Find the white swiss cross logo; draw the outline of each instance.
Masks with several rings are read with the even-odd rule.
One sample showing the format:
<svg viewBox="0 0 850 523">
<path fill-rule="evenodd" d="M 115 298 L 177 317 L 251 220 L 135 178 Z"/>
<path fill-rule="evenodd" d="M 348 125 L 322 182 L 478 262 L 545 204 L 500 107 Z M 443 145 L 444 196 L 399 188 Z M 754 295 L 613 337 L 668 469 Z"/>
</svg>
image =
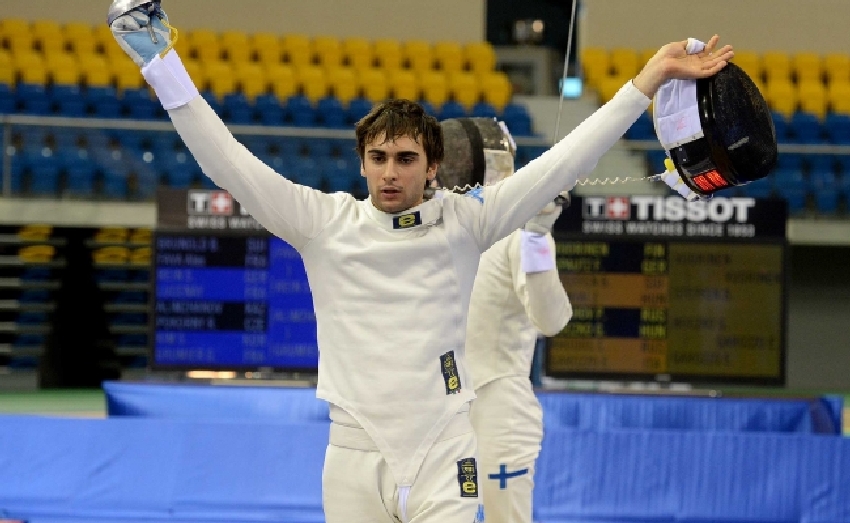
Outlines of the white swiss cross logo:
<svg viewBox="0 0 850 523">
<path fill-rule="evenodd" d="M 611 197 L 607 198 L 606 215 L 607 219 L 628 220 L 630 216 L 631 207 L 629 198 L 623 197 Z"/>
<path fill-rule="evenodd" d="M 231 215 L 233 210 L 233 203 L 231 195 L 224 191 L 217 191 L 212 193 L 210 205 L 210 213 L 216 215 Z"/>
</svg>

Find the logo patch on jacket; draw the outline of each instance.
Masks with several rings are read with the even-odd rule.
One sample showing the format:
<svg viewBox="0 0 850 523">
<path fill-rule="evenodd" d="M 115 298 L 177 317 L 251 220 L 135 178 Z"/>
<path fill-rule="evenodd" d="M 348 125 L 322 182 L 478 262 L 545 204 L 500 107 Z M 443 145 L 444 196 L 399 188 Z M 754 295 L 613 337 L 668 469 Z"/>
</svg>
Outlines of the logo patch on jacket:
<svg viewBox="0 0 850 523">
<path fill-rule="evenodd" d="M 405 214 L 399 216 L 393 217 L 393 229 L 403 229 L 413 227 L 422 224 L 421 217 L 419 210 L 411 213 Z"/>
<path fill-rule="evenodd" d="M 453 351 L 450 351 L 440 357 L 441 370 L 443 375 L 446 389 L 446 394 L 455 394 L 461 392 L 461 385 L 456 362 Z"/>
<path fill-rule="evenodd" d="M 470 457 L 462 459 L 457 462 L 458 472 L 458 480 L 460 488 L 460 497 L 478 497 L 478 489 L 477 466 L 475 458 Z"/>
<path fill-rule="evenodd" d="M 472 189 L 465 193 L 466 196 L 476 199 L 479 203 L 483 203 L 483 187 L 478 186 Z"/>
</svg>

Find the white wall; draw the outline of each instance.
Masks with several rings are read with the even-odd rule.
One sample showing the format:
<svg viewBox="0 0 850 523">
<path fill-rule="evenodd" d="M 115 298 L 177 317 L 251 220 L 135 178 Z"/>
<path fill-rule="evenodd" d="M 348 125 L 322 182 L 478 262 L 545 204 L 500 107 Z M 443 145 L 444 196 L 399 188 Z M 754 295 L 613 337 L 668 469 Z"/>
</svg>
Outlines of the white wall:
<svg viewBox="0 0 850 523">
<path fill-rule="evenodd" d="M 582 45 L 603 48 L 626 47 L 638 49 L 657 48 L 666 43 L 692 37 L 707 40 L 714 33 L 719 34 L 723 43 L 730 43 L 739 49 L 760 52 L 775 48 L 786 52 L 813 50 L 850 53 L 850 0 L 714 0 L 707 2 L 679 0 L 581 0 L 583 4 L 580 36 Z"/>
<path fill-rule="evenodd" d="M 440 40 L 445 39 L 463 42 L 485 40 L 485 0 L 256 0 L 165 0 L 163 6 L 177 28 L 192 29 L 202 27 L 220 31 L 230 29 L 248 32 L 299 33 L 310 35 L 329 34 L 337 36 L 362 36 L 372 39 L 379 38 Z M 73 21 L 104 23 L 110 0 L 0 0 L 0 18 L 50 19 L 62 22 Z"/>
</svg>

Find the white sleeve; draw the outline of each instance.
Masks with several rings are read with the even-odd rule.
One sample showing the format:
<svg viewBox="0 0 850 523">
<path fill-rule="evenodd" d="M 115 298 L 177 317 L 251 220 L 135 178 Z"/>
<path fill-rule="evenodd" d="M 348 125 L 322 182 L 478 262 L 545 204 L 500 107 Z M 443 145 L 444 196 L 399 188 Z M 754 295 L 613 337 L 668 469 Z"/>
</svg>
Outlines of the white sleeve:
<svg viewBox="0 0 850 523">
<path fill-rule="evenodd" d="M 228 191 L 264 227 L 300 250 L 319 234 L 334 216 L 339 208 L 340 195 L 329 195 L 286 179 L 256 157 L 234 138 L 226 126 L 194 88 L 179 59 L 174 51 L 170 51 L 164 60 L 157 57 L 143 69 L 143 74 L 159 96 L 181 138 L 198 162 L 205 174 L 220 187 Z"/>
<path fill-rule="evenodd" d="M 559 142 L 539 157 L 502 181 L 484 188 L 473 197 L 463 198 L 458 208 L 458 218 L 478 242 L 482 252 L 495 242 L 521 227 L 562 191 L 570 189 L 582 178 L 589 174 L 602 156 L 618 141 L 629 128 L 647 109 L 651 100 L 641 93 L 629 80 L 612 99 L 596 111 Z"/>
<path fill-rule="evenodd" d="M 515 293 L 522 304 L 530 320 L 540 332 L 547 336 L 554 336 L 562 330 L 572 316 L 572 308 L 556 267 L 542 272 L 527 273 L 522 270 L 520 234 L 515 236 L 509 249 L 509 257 Z M 552 236 L 547 234 L 546 237 L 550 244 L 551 257 L 555 259 L 555 245 Z"/>
</svg>

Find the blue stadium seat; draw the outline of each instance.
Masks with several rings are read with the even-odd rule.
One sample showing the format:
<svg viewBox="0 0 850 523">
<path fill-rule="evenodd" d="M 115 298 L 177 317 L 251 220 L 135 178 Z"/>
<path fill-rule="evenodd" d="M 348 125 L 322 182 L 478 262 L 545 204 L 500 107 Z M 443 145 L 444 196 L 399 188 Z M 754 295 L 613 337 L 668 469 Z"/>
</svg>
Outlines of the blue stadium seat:
<svg viewBox="0 0 850 523">
<path fill-rule="evenodd" d="M 94 195 L 97 172 L 95 164 L 87 159 L 80 159 L 76 161 L 65 162 L 65 167 L 66 193 L 72 196 L 87 198 Z"/>
<path fill-rule="evenodd" d="M 625 134 L 625 138 L 631 140 L 656 140 L 656 135 L 651 117 L 648 112 L 644 112 L 627 131 Z"/>
<path fill-rule="evenodd" d="M 63 85 L 54 85 L 50 90 L 50 94 L 55 113 L 60 116 L 79 118 L 87 115 L 87 106 L 80 88 L 76 85 Z"/>
<path fill-rule="evenodd" d="M 317 120 L 317 114 L 310 101 L 306 96 L 300 95 L 296 95 L 291 97 L 287 100 L 286 107 L 287 113 L 291 118 L 291 123 L 296 126 L 303 127 L 312 127 L 316 126 Z"/>
<path fill-rule="evenodd" d="M 829 154 L 806 154 L 803 158 L 805 164 L 810 172 L 814 172 L 835 171 L 835 160 L 833 155 Z"/>
<path fill-rule="evenodd" d="M 646 156 L 648 167 L 652 174 L 659 174 L 665 172 L 666 168 L 664 162 L 668 158 L 666 152 L 663 150 L 657 149 L 659 150 L 654 149 L 646 152 Z"/>
<path fill-rule="evenodd" d="M 437 118 L 439 115 L 438 111 L 434 107 L 431 103 L 425 100 L 419 100 L 418 102 L 423 109 L 427 114 Z"/>
<path fill-rule="evenodd" d="M 442 120 L 453 118 L 459 118 L 467 116 L 467 112 L 463 106 L 459 103 L 455 101 L 450 100 L 445 102 L 440 109 L 440 114 L 439 119 Z"/>
<path fill-rule="evenodd" d="M 222 103 L 213 92 L 209 91 L 204 91 L 200 93 L 200 94 L 212 109 L 220 116 L 222 115 L 223 111 Z"/>
<path fill-rule="evenodd" d="M 111 162 L 102 168 L 102 193 L 104 197 L 111 199 L 127 199 L 129 191 L 129 172 L 126 166 L 119 163 Z"/>
<path fill-rule="evenodd" d="M 471 111 L 471 117 L 496 118 L 497 116 L 497 111 L 493 105 L 483 101 L 480 101 L 474 105 Z"/>
<path fill-rule="evenodd" d="M 0 83 L 0 114 L 11 114 L 15 112 L 16 106 L 15 94 L 10 85 L 6 84 Z"/>
<path fill-rule="evenodd" d="M 60 171 L 60 164 L 53 156 L 47 156 L 29 164 L 29 181 L 28 188 L 31 195 L 51 197 L 57 196 L 59 191 Z"/>
<path fill-rule="evenodd" d="M 773 191 L 773 186 L 769 178 L 764 178 L 747 183 L 742 187 L 744 194 L 749 197 L 754 198 L 766 198 L 770 197 Z"/>
<path fill-rule="evenodd" d="M 846 145 L 850 144 L 850 115 L 833 113 L 828 113 L 825 118 L 823 125 L 824 132 L 828 140 L 834 144 Z"/>
<path fill-rule="evenodd" d="M 322 170 L 319 164 L 314 158 L 310 157 L 299 156 L 294 159 L 292 168 L 294 180 L 300 184 L 318 189 L 322 188 L 323 177 Z"/>
<path fill-rule="evenodd" d="M 51 114 L 51 108 L 52 104 L 45 86 L 40 84 L 19 84 L 15 90 L 17 104 L 23 113 L 42 116 L 46 116 Z"/>
<path fill-rule="evenodd" d="M 169 186 L 177 188 L 188 188 L 197 180 L 203 176 L 199 166 L 193 157 L 187 151 L 173 150 L 168 152 L 163 151 L 161 164 L 163 169 L 163 178 L 165 183 Z"/>
<path fill-rule="evenodd" d="M 317 123 L 324 127 L 331 128 L 347 128 L 348 124 L 346 120 L 346 113 L 342 104 L 336 97 L 328 96 L 319 100 L 316 107 L 317 117 Z"/>
<path fill-rule="evenodd" d="M 799 153 L 789 153 L 783 152 L 778 154 L 777 161 L 777 168 L 801 170 L 803 169 L 803 155 Z"/>
<path fill-rule="evenodd" d="M 259 122 L 264 125 L 277 126 L 282 125 L 286 119 L 286 114 L 284 106 L 274 94 L 264 94 L 258 96 L 255 101 L 254 106 Z"/>
<path fill-rule="evenodd" d="M 123 107 L 123 111 L 130 119 L 149 120 L 158 118 L 158 111 L 161 106 L 158 101 L 153 98 L 147 88 L 138 88 L 134 89 L 128 89 L 124 90 L 120 100 Z"/>
<path fill-rule="evenodd" d="M 249 103 L 246 96 L 243 93 L 235 92 L 224 96 L 222 107 L 222 116 L 224 120 L 230 123 L 240 125 L 249 125 L 254 123 L 254 112 L 253 107 Z"/>
<path fill-rule="evenodd" d="M 116 89 L 112 87 L 102 86 L 89 86 L 86 90 L 86 100 L 89 114 L 95 117 L 102 118 L 118 118 L 122 116 L 122 107 Z"/>
<path fill-rule="evenodd" d="M 354 185 L 355 179 L 360 177 L 358 169 L 347 160 L 340 158 L 327 158 L 320 162 L 325 178 L 328 183 L 328 190 L 331 192 L 350 192 Z"/>
<path fill-rule="evenodd" d="M 789 124 L 787 118 L 781 113 L 772 110 L 771 115 L 773 120 L 777 142 L 780 143 L 786 143 L 792 141 L 788 128 Z"/>
<path fill-rule="evenodd" d="M 329 139 L 317 138 L 304 138 L 298 140 L 299 144 L 299 152 L 308 154 L 308 155 L 317 160 L 330 157 L 332 153 L 332 143 Z"/>
<path fill-rule="evenodd" d="M 529 136 L 533 135 L 532 120 L 527 110 L 523 105 L 517 104 L 507 104 L 503 110 L 501 119 L 505 122 L 512 135 L 519 136 Z"/>
<path fill-rule="evenodd" d="M 372 102 L 365 98 L 359 97 L 350 101 L 347 108 L 347 120 L 350 125 L 355 123 L 368 114 L 372 107 Z M 433 112 L 429 114 L 436 115 Z"/>
<path fill-rule="evenodd" d="M 790 122 L 790 126 L 795 142 L 806 144 L 814 144 L 821 143 L 823 140 L 820 121 L 816 115 L 805 112 L 799 111 L 793 114 Z"/>
</svg>

